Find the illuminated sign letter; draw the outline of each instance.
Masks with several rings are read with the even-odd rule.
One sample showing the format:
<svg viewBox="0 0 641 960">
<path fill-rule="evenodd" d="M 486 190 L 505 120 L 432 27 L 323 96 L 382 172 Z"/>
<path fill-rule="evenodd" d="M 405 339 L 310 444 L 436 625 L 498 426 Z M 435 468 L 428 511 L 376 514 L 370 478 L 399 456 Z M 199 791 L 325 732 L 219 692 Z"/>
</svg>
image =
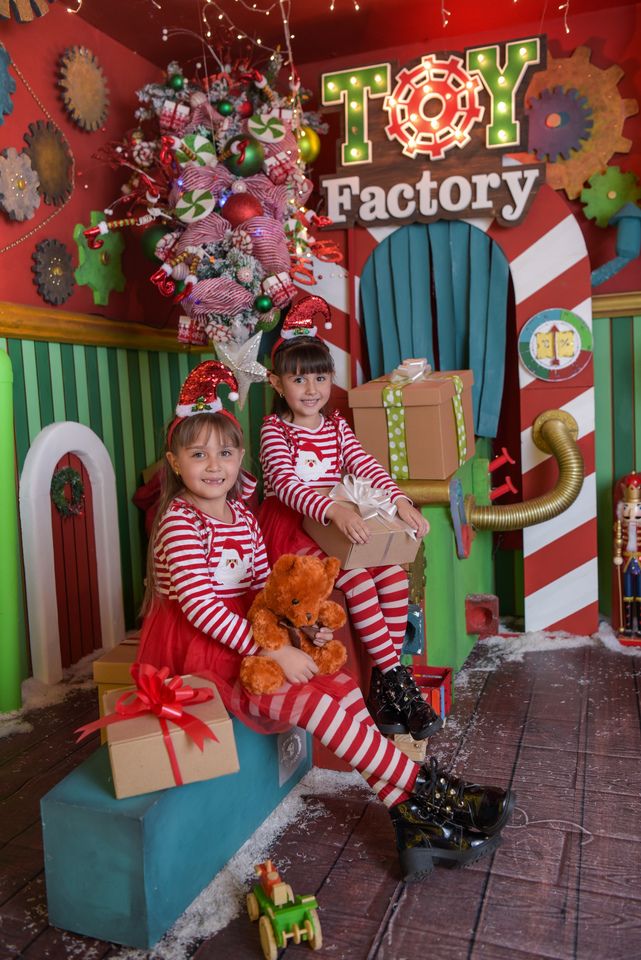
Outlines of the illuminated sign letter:
<svg viewBox="0 0 641 960">
<path fill-rule="evenodd" d="M 346 142 L 342 144 L 341 161 L 344 166 L 372 162 L 372 145 L 368 138 L 368 100 L 385 96 L 390 92 L 390 63 L 322 74 L 322 105 L 327 106 L 343 102 L 344 108 Z"/>
<path fill-rule="evenodd" d="M 491 148 L 520 146 L 520 125 L 516 118 L 516 94 L 529 66 L 540 62 L 540 38 L 536 37 L 528 40 L 509 42 L 505 45 L 505 66 L 499 66 L 499 45 L 467 49 L 466 54 L 466 65 L 469 72 L 479 74 L 490 96 L 491 104 L 491 121 L 486 130 L 486 147 Z"/>
</svg>

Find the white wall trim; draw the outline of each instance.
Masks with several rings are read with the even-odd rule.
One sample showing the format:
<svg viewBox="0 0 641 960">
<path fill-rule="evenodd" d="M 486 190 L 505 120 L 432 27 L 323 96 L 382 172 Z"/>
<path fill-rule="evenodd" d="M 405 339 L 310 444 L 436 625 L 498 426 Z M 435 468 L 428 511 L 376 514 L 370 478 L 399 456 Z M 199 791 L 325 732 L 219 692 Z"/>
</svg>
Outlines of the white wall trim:
<svg viewBox="0 0 641 960">
<path fill-rule="evenodd" d="M 102 646 L 108 650 L 121 641 L 125 635 L 115 474 L 107 449 L 97 435 L 90 428 L 75 422 L 59 422 L 47 426 L 36 437 L 27 454 L 20 480 L 19 497 L 31 654 L 34 678 L 46 683 L 56 683 L 62 679 L 51 516 L 50 483 L 58 461 L 67 453 L 72 453 L 80 459 L 89 475 L 92 493 Z"/>
</svg>

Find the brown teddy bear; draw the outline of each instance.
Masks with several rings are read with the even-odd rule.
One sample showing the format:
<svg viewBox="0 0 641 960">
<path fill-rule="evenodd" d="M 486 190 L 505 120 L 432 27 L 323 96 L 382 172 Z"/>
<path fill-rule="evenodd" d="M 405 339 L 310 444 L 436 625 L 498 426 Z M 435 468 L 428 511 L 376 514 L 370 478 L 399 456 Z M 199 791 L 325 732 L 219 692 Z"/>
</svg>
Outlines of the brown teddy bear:
<svg viewBox="0 0 641 960">
<path fill-rule="evenodd" d="M 291 643 L 311 656 L 322 674 L 334 674 L 345 662 L 347 655 L 345 646 L 334 638 L 321 648 L 310 641 L 321 626 L 336 630 L 346 623 L 346 614 L 339 604 L 326 599 L 330 594 L 340 567 L 338 559 L 332 557 L 322 560 L 317 557 L 285 554 L 277 560 L 264 588 L 255 599 L 248 613 L 248 619 L 252 623 L 254 640 L 261 648 L 274 650 Z M 240 671 L 240 680 L 244 687 L 253 694 L 273 693 L 286 683 L 282 668 L 274 661 L 266 657 L 252 656 L 243 660 Z"/>
</svg>

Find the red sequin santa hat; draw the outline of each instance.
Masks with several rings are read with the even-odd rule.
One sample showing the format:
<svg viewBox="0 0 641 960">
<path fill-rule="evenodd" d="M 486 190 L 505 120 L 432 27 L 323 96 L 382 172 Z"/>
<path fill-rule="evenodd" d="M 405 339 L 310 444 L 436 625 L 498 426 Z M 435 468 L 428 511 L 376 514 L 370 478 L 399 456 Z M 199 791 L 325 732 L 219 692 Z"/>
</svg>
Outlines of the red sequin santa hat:
<svg viewBox="0 0 641 960">
<path fill-rule="evenodd" d="M 314 324 L 314 317 L 320 313 L 325 321 L 324 325 L 326 329 L 331 329 L 332 325 L 331 318 L 331 311 L 329 305 L 321 296 L 309 295 L 300 300 L 290 308 L 282 326 L 280 336 L 274 346 L 271 356 L 273 365 L 275 353 L 283 344 L 295 339 L 306 336 L 317 337 L 317 328 Z"/>
<path fill-rule="evenodd" d="M 235 424 L 239 425 L 235 416 L 223 408 L 222 401 L 218 398 L 217 391 L 221 383 L 227 384 L 230 388 L 229 399 L 233 401 L 238 399 L 238 385 L 236 379 L 229 369 L 218 361 L 210 360 L 201 363 L 192 370 L 183 383 L 175 410 L 176 416 L 169 428 L 167 438 L 168 446 L 171 441 L 171 437 L 177 424 L 187 417 L 203 413 L 222 413 L 231 419 Z"/>
</svg>

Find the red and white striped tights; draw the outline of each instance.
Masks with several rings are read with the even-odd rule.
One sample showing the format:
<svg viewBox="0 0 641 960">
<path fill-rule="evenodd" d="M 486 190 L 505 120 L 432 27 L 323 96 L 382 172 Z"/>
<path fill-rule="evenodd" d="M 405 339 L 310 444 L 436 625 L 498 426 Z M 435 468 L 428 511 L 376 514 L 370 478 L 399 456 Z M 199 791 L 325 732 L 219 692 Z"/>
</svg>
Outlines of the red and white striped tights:
<svg viewBox="0 0 641 960">
<path fill-rule="evenodd" d="M 391 807 L 408 798 L 419 770 L 418 765 L 396 748 L 392 742 L 381 735 L 370 716 L 359 689 L 348 674 L 340 673 L 334 679 L 339 682 L 343 690 L 341 698 L 337 699 L 316 688 L 313 680 L 302 688 L 289 686 L 281 693 L 263 696 L 249 705 L 249 712 L 302 727 L 316 737 L 336 755 L 347 762 L 360 773 L 386 806 Z"/>
<path fill-rule="evenodd" d="M 377 667 L 384 673 L 399 665 L 401 648 L 406 629 L 408 608 L 408 584 L 407 573 L 398 565 L 365 569 L 360 568 L 340 571 L 334 586 L 344 593 L 352 626 Z M 314 555 L 325 557 L 324 552 L 313 551 Z"/>
</svg>

